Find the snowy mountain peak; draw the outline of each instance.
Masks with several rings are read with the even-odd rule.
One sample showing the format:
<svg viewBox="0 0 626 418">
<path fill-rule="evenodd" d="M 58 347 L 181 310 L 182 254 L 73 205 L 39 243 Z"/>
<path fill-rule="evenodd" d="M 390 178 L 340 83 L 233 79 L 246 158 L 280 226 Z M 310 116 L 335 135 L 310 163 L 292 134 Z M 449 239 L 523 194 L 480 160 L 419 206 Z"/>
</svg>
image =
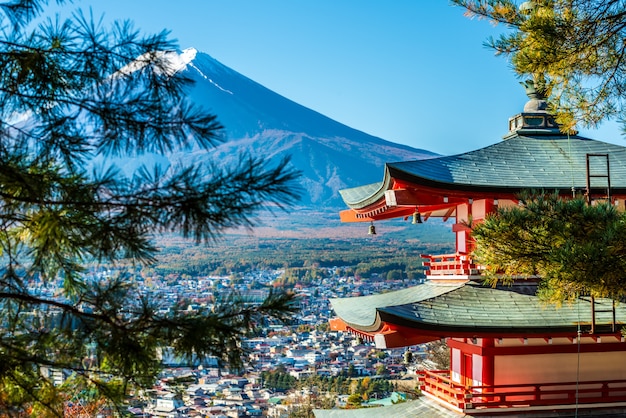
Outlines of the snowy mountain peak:
<svg viewBox="0 0 626 418">
<path fill-rule="evenodd" d="M 159 65 L 155 71 L 161 71 L 168 75 L 172 75 L 186 68 L 188 64 L 194 60 L 198 51 L 194 48 L 188 48 L 179 53 L 175 51 L 159 51 L 155 53 L 146 53 L 136 59 L 118 71 L 121 74 L 128 74 L 141 69 L 150 64 L 151 66 L 155 61 L 155 55 Z"/>
<path fill-rule="evenodd" d="M 194 48 L 188 48 L 184 50 L 179 54 L 177 53 L 169 53 L 167 57 L 169 59 L 171 67 L 173 73 L 177 72 L 185 68 L 191 62 L 195 59 L 198 51 Z"/>
</svg>

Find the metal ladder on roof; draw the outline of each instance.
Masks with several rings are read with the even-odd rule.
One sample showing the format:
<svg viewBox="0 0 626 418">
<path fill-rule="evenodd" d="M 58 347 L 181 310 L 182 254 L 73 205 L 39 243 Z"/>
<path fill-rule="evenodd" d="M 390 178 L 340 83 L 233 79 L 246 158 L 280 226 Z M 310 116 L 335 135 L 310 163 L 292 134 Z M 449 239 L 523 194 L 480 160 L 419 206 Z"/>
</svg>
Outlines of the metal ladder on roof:
<svg viewBox="0 0 626 418">
<path fill-rule="evenodd" d="M 589 205 L 593 205 L 594 199 L 594 190 L 603 189 L 606 193 L 595 199 L 596 200 L 604 200 L 611 204 L 610 165 L 609 154 L 586 154 L 586 198 Z M 616 332 L 616 323 L 615 302 L 613 299 L 611 308 L 602 307 L 600 310 L 594 296 L 591 296 L 591 301 L 592 316 L 590 333 L 595 335 L 597 324 L 597 313 L 611 313 L 612 317 L 610 323 L 612 333 Z M 592 182 L 593 179 L 599 180 L 603 180 L 601 186 L 593 187 Z"/>
<path fill-rule="evenodd" d="M 602 195 L 599 199 L 611 202 L 610 166 L 609 154 L 586 154 L 586 193 L 587 203 L 591 205 L 594 200 L 594 190 L 603 189 L 606 193 Z M 606 179 L 601 186 L 594 187 L 592 184 L 592 179 Z M 595 164 L 591 161 L 596 160 Z"/>
</svg>

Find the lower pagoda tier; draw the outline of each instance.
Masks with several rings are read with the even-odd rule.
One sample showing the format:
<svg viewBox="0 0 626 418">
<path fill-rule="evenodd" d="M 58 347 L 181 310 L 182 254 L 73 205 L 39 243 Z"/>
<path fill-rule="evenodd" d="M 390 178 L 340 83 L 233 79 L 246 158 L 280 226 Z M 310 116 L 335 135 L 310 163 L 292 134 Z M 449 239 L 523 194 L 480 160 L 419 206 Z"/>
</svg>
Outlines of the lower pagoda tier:
<svg viewBox="0 0 626 418">
<path fill-rule="evenodd" d="M 571 303 L 558 306 L 544 302 L 536 295 L 537 285 L 525 282 L 508 286 L 488 287 L 475 282 L 451 283 L 429 281 L 418 286 L 378 295 L 330 300 L 338 317 L 331 321 L 332 329 L 352 332 L 380 348 L 392 348 L 445 339 L 450 349 L 450 370 L 420 372 L 420 387 L 425 394 L 460 412 L 480 413 L 503 407 L 520 408 L 525 410 L 567 408 L 580 404 L 626 407 L 626 343 L 620 329 L 626 321 L 626 307 L 609 299 L 595 299 L 582 297 Z"/>
</svg>

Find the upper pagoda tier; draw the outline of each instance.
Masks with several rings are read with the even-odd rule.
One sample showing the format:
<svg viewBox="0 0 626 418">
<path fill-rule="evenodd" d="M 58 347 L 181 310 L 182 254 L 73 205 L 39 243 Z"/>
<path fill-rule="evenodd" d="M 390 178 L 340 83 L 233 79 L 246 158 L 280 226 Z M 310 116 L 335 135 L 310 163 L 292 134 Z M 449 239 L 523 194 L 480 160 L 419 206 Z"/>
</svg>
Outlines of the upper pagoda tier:
<svg viewBox="0 0 626 418">
<path fill-rule="evenodd" d="M 487 199 L 495 200 L 514 199 L 523 189 L 541 189 L 571 196 L 573 188 L 580 193 L 587 189 L 589 156 L 608 156 L 604 161 L 598 160 L 592 163 L 591 169 L 608 174 L 610 164 L 610 178 L 611 194 L 618 199 L 626 198 L 626 147 L 586 138 L 578 135 L 563 134 L 545 108 L 545 102 L 535 97 L 526 104 L 524 111 L 509 120 L 509 131 L 500 142 L 484 148 L 462 154 L 409 161 L 386 163 L 383 180 L 377 183 L 341 190 L 340 194 L 350 209 L 340 213 L 343 222 L 359 222 L 405 216 L 416 210 L 428 216 L 455 216 L 449 210 L 456 205 L 470 200 Z M 609 185 L 607 178 L 594 178 L 593 187 L 606 189 Z"/>
</svg>

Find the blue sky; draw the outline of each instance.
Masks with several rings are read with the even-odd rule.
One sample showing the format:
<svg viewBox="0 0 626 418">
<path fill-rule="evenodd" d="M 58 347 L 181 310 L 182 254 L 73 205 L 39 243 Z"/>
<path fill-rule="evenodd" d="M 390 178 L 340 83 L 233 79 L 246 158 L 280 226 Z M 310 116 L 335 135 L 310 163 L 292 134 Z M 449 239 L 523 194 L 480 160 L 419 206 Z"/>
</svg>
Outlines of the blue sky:
<svg viewBox="0 0 626 418">
<path fill-rule="evenodd" d="M 107 21 L 114 19 L 131 19 L 141 31 L 152 33 L 167 28 L 182 48 L 193 47 L 212 56 L 224 64 L 283 96 L 347 125 L 384 139 L 444 154 L 455 154 L 483 147 L 499 141 L 506 132 L 508 118 L 521 111 L 527 99 L 508 63 L 483 45 L 487 38 L 505 29 L 483 20 L 467 19 L 460 8 L 450 5 L 447 0 L 399 0 L 391 2 L 368 0 L 219 0 L 77 0 L 72 7 L 92 7 L 96 16 L 104 15 Z M 582 131 L 587 137 L 626 145 L 615 126 L 609 125 L 597 131 Z"/>
</svg>

